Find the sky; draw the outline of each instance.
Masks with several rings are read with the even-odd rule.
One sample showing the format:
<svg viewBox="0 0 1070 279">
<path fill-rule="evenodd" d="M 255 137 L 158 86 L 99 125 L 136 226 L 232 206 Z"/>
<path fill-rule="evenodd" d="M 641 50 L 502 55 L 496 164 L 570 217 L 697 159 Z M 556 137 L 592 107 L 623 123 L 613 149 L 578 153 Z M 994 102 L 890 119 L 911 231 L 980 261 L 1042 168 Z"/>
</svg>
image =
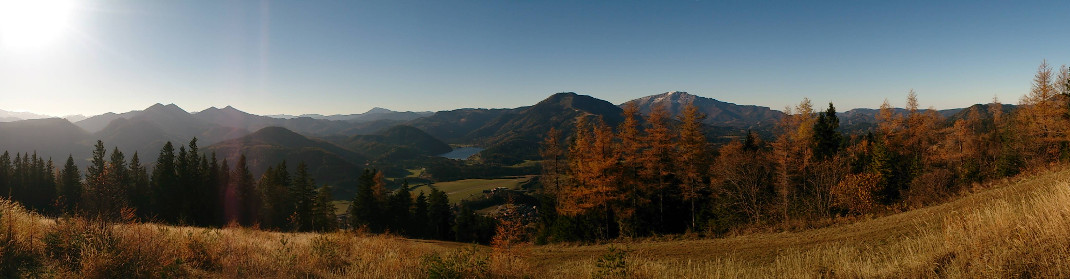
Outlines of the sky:
<svg viewBox="0 0 1070 279">
<path fill-rule="evenodd" d="M 531 105 L 556 92 L 579 92 L 618 104 L 632 99 L 670 91 L 683 91 L 728 102 L 783 108 L 807 97 L 817 103 L 834 102 L 841 111 L 859 107 L 878 107 L 885 98 L 902 107 L 909 89 L 916 89 L 921 105 L 944 109 L 989 102 L 994 97 L 1011 104 L 1028 91 L 1037 66 L 1045 59 L 1054 66 L 1070 63 L 1070 37 L 1067 30 L 1070 2 L 988 1 L 384 1 L 83 0 L 56 16 L 52 9 L 14 12 L 22 0 L 0 0 L 0 9 L 7 2 L 9 15 L 44 13 L 45 20 L 23 22 L 0 19 L 0 109 L 56 115 L 80 114 L 89 115 L 142 109 L 156 103 L 174 103 L 190 111 L 229 105 L 256 114 L 358 114 L 375 106 L 404 111 L 433 111 L 472 107 L 507 108 Z M 16 32 L 50 34 L 50 40 L 21 41 Z"/>
</svg>

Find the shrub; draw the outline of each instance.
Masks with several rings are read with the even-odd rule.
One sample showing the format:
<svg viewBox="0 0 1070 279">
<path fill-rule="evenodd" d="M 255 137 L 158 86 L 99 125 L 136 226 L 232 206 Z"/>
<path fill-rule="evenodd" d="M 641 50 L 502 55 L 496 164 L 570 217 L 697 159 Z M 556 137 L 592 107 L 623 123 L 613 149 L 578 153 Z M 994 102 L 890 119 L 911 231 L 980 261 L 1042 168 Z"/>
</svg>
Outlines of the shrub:
<svg viewBox="0 0 1070 279">
<path fill-rule="evenodd" d="M 830 190 L 833 198 L 833 205 L 854 213 L 866 213 L 873 209 L 877 203 L 873 192 L 877 190 L 881 180 L 881 175 L 872 173 L 862 173 L 860 174 L 849 174 Z"/>
<path fill-rule="evenodd" d="M 596 262 L 596 270 L 592 277 L 597 278 L 624 278 L 627 274 L 627 266 L 625 258 L 627 254 L 625 250 L 614 247 L 610 247 L 607 253 L 604 254 L 599 257 Z"/>
<path fill-rule="evenodd" d="M 437 253 L 431 254 L 424 257 L 423 262 L 424 270 L 429 278 L 489 278 L 488 259 L 486 255 L 481 255 L 475 245 L 471 247 L 454 251 L 443 257 Z"/>
</svg>

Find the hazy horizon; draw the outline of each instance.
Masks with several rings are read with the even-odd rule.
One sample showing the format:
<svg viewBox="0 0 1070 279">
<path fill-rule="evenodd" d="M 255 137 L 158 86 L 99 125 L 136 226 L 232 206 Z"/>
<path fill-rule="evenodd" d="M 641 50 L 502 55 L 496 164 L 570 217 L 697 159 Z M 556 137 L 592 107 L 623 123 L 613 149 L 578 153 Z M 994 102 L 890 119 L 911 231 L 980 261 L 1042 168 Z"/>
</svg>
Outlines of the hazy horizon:
<svg viewBox="0 0 1070 279">
<path fill-rule="evenodd" d="M 765 106 L 779 110 L 808 96 L 815 103 L 835 102 L 841 110 L 878 107 L 885 98 L 901 107 L 908 91 L 915 88 L 922 106 L 949 109 L 989 102 L 996 95 L 1005 103 L 1014 103 L 1030 89 L 1028 81 L 1043 59 L 1057 67 L 1066 63 L 1061 57 L 1070 38 L 1051 35 L 1070 9 L 1066 4 L 1037 2 L 881 2 L 877 3 L 715 2 L 439 2 L 399 1 L 339 2 L 313 4 L 261 1 L 203 1 L 157 2 L 114 0 L 42 0 L 49 5 L 34 11 L 33 16 L 6 15 L 0 22 L 0 109 L 58 116 L 139 110 L 155 103 L 174 103 L 190 111 L 229 105 L 254 114 L 353 114 L 377 107 L 401 111 L 436 111 L 470 107 L 511 108 L 533 104 L 556 92 L 578 92 L 615 103 L 675 90 L 738 104 Z"/>
</svg>

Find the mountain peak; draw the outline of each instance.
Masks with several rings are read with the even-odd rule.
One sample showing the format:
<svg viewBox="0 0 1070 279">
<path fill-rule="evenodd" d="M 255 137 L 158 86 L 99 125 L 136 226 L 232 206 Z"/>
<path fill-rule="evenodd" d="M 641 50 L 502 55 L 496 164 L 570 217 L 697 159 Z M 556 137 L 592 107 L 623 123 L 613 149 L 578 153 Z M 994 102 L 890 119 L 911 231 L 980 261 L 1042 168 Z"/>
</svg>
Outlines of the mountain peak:
<svg viewBox="0 0 1070 279">
<path fill-rule="evenodd" d="M 705 123 L 713 125 L 742 126 L 758 125 L 772 123 L 781 117 L 782 113 L 763 107 L 748 105 L 738 105 L 687 93 L 683 91 L 672 91 L 644 97 L 632 100 L 621 105 L 623 106 L 629 103 L 636 103 L 642 113 L 649 113 L 653 107 L 664 107 L 671 115 L 679 115 L 688 104 L 693 104 L 698 107 L 699 111 L 707 116 Z"/>
<path fill-rule="evenodd" d="M 246 114 L 245 112 L 235 108 L 233 106 L 229 105 L 228 105 L 220 110 L 225 112 L 232 113 L 239 113 Z"/>
<path fill-rule="evenodd" d="M 396 111 L 392 111 L 392 110 L 379 107 L 375 107 L 373 108 L 363 114 L 368 114 L 387 113 L 391 113 Z"/>
<path fill-rule="evenodd" d="M 174 104 L 164 105 L 160 103 L 157 103 L 145 109 L 143 112 L 168 112 L 175 113 L 173 112 L 188 113 L 186 111 Z"/>
</svg>

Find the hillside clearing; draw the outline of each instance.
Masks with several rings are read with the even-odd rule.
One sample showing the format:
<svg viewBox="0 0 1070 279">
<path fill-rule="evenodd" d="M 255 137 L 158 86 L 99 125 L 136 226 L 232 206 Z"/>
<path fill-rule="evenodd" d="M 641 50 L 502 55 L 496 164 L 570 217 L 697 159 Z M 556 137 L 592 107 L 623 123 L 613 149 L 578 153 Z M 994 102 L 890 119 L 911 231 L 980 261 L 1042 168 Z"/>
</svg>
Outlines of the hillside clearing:
<svg viewBox="0 0 1070 279">
<path fill-rule="evenodd" d="M 435 183 L 433 185 L 440 190 L 446 192 L 451 203 L 457 203 L 472 196 L 481 195 L 484 190 L 491 190 L 499 187 L 503 187 L 509 189 L 519 189 L 521 185 L 531 180 L 535 176 L 524 176 L 507 178 L 493 179 L 469 179 L 445 182 Z M 430 188 L 425 185 L 413 188 L 413 194 L 423 193 L 430 194 Z"/>
</svg>

